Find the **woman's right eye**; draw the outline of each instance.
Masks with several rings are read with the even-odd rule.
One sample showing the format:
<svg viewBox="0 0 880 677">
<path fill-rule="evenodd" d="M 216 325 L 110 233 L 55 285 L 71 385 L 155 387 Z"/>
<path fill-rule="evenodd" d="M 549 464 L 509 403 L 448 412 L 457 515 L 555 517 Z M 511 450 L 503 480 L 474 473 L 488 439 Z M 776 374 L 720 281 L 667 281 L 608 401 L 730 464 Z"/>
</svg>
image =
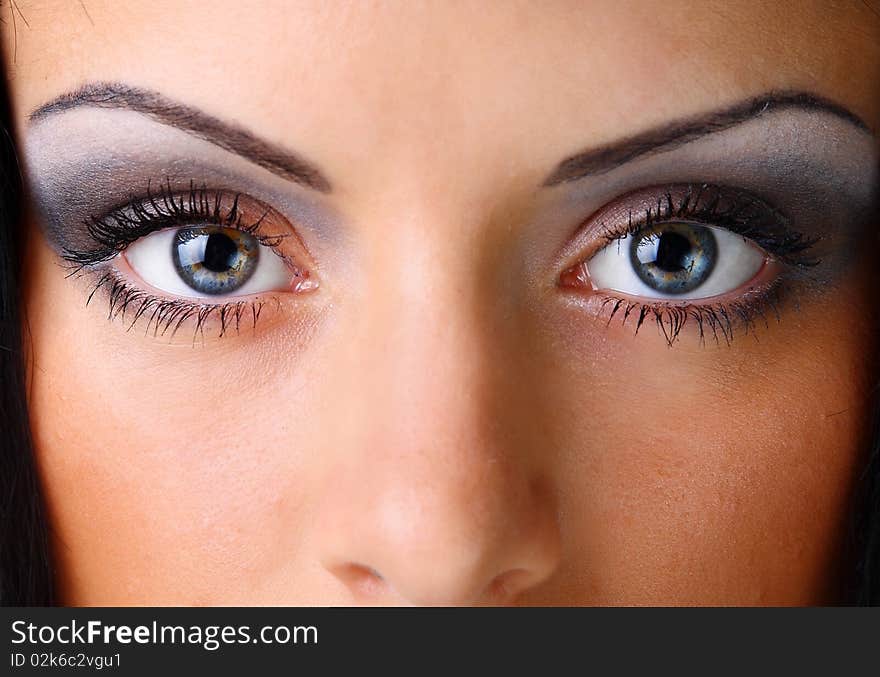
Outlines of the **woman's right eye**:
<svg viewBox="0 0 880 677">
<path fill-rule="evenodd" d="M 209 224 L 161 230 L 146 236 L 128 246 L 123 255 L 131 268 L 145 283 L 170 295 L 187 297 L 210 298 L 251 295 L 272 291 L 293 291 L 299 276 L 271 247 L 261 243 L 254 235 L 239 229 Z"/>
<path fill-rule="evenodd" d="M 255 326 L 265 302 L 287 293 L 297 294 L 318 289 L 318 280 L 312 273 L 314 260 L 291 222 L 272 207 L 248 195 L 197 187 L 191 181 L 189 190 L 173 191 L 169 180 L 155 193 L 147 186 L 146 196 L 85 222 L 93 247 L 65 250 L 63 257 L 77 273 L 94 273 L 97 282 L 87 300 L 89 304 L 99 289 L 105 289 L 110 308 L 109 319 L 130 317 L 129 330 L 140 321 L 156 336 L 174 335 L 189 324 L 200 337 L 216 326 L 218 337 L 237 332 L 248 315 Z"/>
</svg>

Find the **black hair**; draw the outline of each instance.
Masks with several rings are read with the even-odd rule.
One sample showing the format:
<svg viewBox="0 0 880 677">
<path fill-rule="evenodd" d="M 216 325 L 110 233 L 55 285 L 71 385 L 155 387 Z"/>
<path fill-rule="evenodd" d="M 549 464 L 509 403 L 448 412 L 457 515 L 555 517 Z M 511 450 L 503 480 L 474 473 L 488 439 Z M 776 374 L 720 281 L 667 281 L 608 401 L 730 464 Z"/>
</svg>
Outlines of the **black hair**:
<svg viewBox="0 0 880 677">
<path fill-rule="evenodd" d="M 31 438 L 26 392 L 26 323 L 22 307 L 21 270 L 24 236 L 21 226 L 23 187 L 13 141 L 8 92 L 4 82 L 0 78 L 0 605 L 50 605 L 55 603 L 54 576 L 49 544 L 49 529 Z M 846 596 L 841 602 L 849 604 L 880 605 L 880 395 L 873 396 L 875 414 L 871 423 L 873 441 L 859 482 L 849 545 L 853 550 L 852 563 L 841 584 Z"/>
<path fill-rule="evenodd" d="M 854 538 L 853 542 L 856 558 L 856 564 L 850 602 L 865 606 L 873 606 L 880 605 L 880 399 L 875 390 L 873 396 L 872 447 L 869 454 L 867 463 L 859 480 L 853 527 Z"/>
<path fill-rule="evenodd" d="M 54 585 L 48 538 L 48 524 L 42 498 L 31 437 L 26 393 L 25 342 L 21 292 L 21 280 L 24 233 L 21 224 L 23 187 L 13 141 L 8 89 L 0 79 L 0 605 L 48 605 L 54 603 Z"/>
</svg>

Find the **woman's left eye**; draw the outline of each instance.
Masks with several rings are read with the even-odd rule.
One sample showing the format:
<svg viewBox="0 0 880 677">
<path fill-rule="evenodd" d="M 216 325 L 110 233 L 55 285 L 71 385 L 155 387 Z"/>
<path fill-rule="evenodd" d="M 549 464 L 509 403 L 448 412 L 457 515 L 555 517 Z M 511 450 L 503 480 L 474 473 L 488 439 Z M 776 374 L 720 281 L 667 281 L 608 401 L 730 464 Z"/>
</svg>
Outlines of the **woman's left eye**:
<svg viewBox="0 0 880 677">
<path fill-rule="evenodd" d="M 290 290 L 295 274 L 271 248 L 260 243 L 256 237 L 239 229 L 209 224 L 157 231 L 142 238 L 128 247 L 123 255 L 130 266 L 144 282 L 157 289 L 176 296 L 200 297 L 240 296 L 278 290 Z"/>
<path fill-rule="evenodd" d="M 653 223 L 610 243 L 591 257 L 584 266 L 594 289 L 611 290 L 639 297 L 680 300 L 702 299 L 730 293 L 755 278 L 769 261 L 768 254 L 746 239 L 723 228 L 682 221 L 669 221 L 660 223 Z"/>
</svg>

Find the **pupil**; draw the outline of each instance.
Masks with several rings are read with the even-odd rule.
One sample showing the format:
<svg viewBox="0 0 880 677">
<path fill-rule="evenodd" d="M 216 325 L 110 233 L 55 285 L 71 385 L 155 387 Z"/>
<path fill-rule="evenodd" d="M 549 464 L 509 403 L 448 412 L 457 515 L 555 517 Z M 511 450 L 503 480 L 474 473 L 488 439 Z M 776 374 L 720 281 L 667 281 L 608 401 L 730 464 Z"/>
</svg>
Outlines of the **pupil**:
<svg viewBox="0 0 880 677">
<path fill-rule="evenodd" d="M 676 232 L 665 232 L 660 236 L 656 253 L 655 266 L 666 272 L 679 272 L 688 268 L 691 256 L 692 246 L 688 238 Z"/>
<path fill-rule="evenodd" d="M 219 273 L 228 271 L 233 266 L 238 249 L 236 243 L 230 238 L 222 233 L 210 233 L 205 246 L 204 257 L 202 264 L 205 268 L 213 272 Z"/>
<path fill-rule="evenodd" d="M 654 227 L 642 229 L 630 242 L 630 263 L 637 276 L 651 289 L 670 295 L 683 294 L 699 287 L 711 273 L 718 257 L 718 248 L 712 228 L 688 223 L 667 222 Z"/>
</svg>

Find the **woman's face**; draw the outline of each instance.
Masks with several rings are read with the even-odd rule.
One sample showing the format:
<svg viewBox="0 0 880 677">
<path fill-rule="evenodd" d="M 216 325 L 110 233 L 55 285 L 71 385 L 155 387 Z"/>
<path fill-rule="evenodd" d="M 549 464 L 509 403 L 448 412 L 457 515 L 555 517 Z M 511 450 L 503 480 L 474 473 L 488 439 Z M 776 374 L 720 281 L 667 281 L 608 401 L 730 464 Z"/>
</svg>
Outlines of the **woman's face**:
<svg viewBox="0 0 880 677">
<path fill-rule="evenodd" d="M 47 494 L 62 600 L 71 604 L 641 604 L 816 603 L 833 600 L 843 568 L 849 501 L 861 464 L 873 363 L 877 144 L 870 130 L 880 127 L 880 17 L 865 4 L 785 3 L 294 3 L 20 2 L 5 10 L 4 45 L 17 131 L 30 191 L 25 297 L 32 352 L 30 403 L 38 461 Z"/>
</svg>

